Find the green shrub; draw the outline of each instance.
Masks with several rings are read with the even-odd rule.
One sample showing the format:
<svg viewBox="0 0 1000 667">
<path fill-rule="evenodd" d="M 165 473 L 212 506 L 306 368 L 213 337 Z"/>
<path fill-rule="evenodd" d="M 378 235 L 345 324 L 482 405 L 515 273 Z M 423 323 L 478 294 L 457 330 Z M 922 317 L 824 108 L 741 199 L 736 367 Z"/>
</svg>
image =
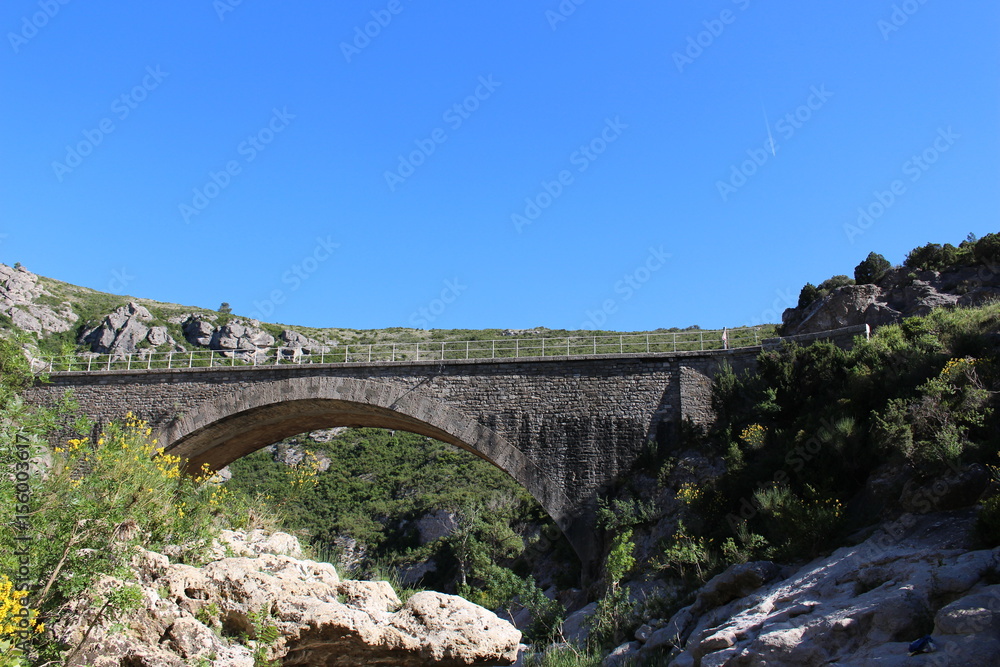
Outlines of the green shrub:
<svg viewBox="0 0 1000 667">
<path fill-rule="evenodd" d="M 1000 234 L 996 233 L 990 233 L 975 242 L 972 248 L 972 253 L 976 262 L 990 265 L 1000 264 Z"/>
<path fill-rule="evenodd" d="M 819 290 L 825 294 L 844 286 L 852 285 L 854 284 L 854 280 L 845 275 L 836 275 L 821 283 L 818 287 Z"/>
<path fill-rule="evenodd" d="M 908 254 L 904 263 L 905 267 L 917 270 L 923 270 L 942 271 L 953 266 L 960 265 L 970 257 L 969 250 L 962 248 L 957 248 L 951 244 L 943 244 L 930 243 L 913 249 Z"/>
<path fill-rule="evenodd" d="M 816 286 L 811 283 L 806 283 L 801 290 L 798 300 L 797 307 L 801 309 L 810 305 L 821 298 L 822 298 L 823 294 Z"/>
<path fill-rule="evenodd" d="M 996 495 L 984 500 L 978 513 L 976 526 L 978 538 L 989 548 L 1000 546 L 1000 495 Z"/>
<path fill-rule="evenodd" d="M 854 269 L 855 283 L 859 285 L 876 283 L 890 270 L 892 265 L 880 254 L 872 252 Z"/>
</svg>

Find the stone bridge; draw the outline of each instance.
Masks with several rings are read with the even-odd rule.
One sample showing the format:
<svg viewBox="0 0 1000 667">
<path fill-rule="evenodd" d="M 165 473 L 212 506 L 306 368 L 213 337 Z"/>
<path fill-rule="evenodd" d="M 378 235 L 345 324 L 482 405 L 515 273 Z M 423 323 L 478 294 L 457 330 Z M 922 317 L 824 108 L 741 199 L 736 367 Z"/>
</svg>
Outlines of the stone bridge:
<svg viewBox="0 0 1000 667">
<path fill-rule="evenodd" d="M 166 451 L 189 460 L 189 466 L 220 468 L 241 457 L 295 434 L 335 427 L 377 427 L 415 432 L 465 449 L 502 469 L 531 493 L 565 534 L 587 571 L 601 553 L 594 520 L 597 495 L 633 467 L 651 439 L 668 448 L 682 420 L 703 424 L 711 422 L 711 379 L 725 361 L 738 371 L 754 365 L 760 346 L 729 350 L 577 356 L 220 367 L 51 373 L 49 382 L 37 384 L 24 394 L 29 403 L 50 404 L 71 389 L 82 412 L 95 420 L 98 427 L 130 411 L 149 422 Z M 867 326 L 795 337 L 798 343 L 825 337 L 847 348 Z M 781 338 L 762 342 L 765 347 L 780 344 Z"/>
<path fill-rule="evenodd" d="M 599 357 L 543 357 L 514 359 L 289 365 L 53 373 L 49 382 L 28 390 L 28 401 L 47 404 L 71 388 L 82 412 L 102 424 L 131 412 L 148 421 L 169 453 L 189 459 L 189 465 L 222 467 L 239 458 L 289 436 L 330 427 L 377 427 L 415 432 L 463 448 L 499 467 L 526 488 L 556 522 L 585 564 L 590 564 L 600 551 L 595 538 L 594 514 L 597 493 L 629 469 L 651 439 L 667 443 L 683 418 L 704 423 L 710 416 L 710 379 L 724 359 L 738 369 L 752 363 L 759 347 L 715 352 L 603 355 Z"/>
</svg>

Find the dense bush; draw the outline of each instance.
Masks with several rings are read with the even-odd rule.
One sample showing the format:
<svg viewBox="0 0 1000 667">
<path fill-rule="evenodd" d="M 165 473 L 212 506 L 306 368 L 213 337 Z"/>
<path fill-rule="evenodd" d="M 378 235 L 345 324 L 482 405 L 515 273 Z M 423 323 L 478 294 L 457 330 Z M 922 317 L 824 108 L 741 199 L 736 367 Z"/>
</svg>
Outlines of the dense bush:
<svg viewBox="0 0 1000 667">
<path fill-rule="evenodd" d="M 977 309 L 936 310 L 924 318 L 910 318 L 899 325 L 883 327 L 869 340 L 857 340 L 852 351 L 824 342 L 764 351 L 758 357 L 757 372 L 738 375 L 726 367 L 714 379 L 713 392 L 718 421 L 708 438 L 709 446 L 727 461 L 727 472 L 715 482 L 684 497 L 691 498 L 692 516 L 699 517 L 667 551 L 677 566 L 703 566 L 772 554 L 784 558 L 810 557 L 831 545 L 838 535 L 867 519 L 859 514 L 849 519 L 842 509 L 864 484 L 872 470 L 885 462 L 909 464 L 918 474 L 932 476 L 945 467 L 976 462 L 993 462 L 1000 447 L 1000 348 L 995 333 L 1000 327 L 1000 303 Z M 702 553 L 704 545 L 722 545 L 722 553 Z"/>
<path fill-rule="evenodd" d="M 818 288 L 824 295 L 836 289 L 844 286 L 853 285 L 855 281 L 845 275 L 836 275 L 820 283 Z"/>
<path fill-rule="evenodd" d="M 968 248 L 958 248 L 951 244 L 943 244 L 930 243 L 913 249 L 907 256 L 903 266 L 907 268 L 917 270 L 925 270 L 942 271 L 948 268 L 966 264 L 972 255 Z"/>
<path fill-rule="evenodd" d="M 859 285 L 877 283 L 892 267 L 891 263 L 880 254 L 872 252 L 854 269 L 855 283 Z"/>
<path fill-rule="evenodd" d="M 821 298 L 823 295 L 817 287 L 811 283 L 806 283 L 801 290 L 798 300 L 797 307 L 799 308 L 803 308 L 811 304 Z"/>
<path fill-rule="evenodd" d="M 990 233 L 975 242 L 972 248 L 972 253 L 975 260 L 980 263 L 991 264 L 996 264 L 1000 263 L 1000 234 L 996 233 Z"/>
</svg>

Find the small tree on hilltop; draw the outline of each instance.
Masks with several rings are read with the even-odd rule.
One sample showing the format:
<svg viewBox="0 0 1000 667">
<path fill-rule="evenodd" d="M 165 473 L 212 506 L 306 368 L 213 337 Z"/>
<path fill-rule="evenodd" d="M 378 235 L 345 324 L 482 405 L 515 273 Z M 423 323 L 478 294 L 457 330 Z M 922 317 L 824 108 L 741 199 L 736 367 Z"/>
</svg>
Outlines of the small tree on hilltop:
<svg viewBox="0 0 1000 667">
<path fill-rule="evenodd" d="M 872 252 L 854 269 L 855 282 L 859 285 L 868 284 L 876 284 L 891 268 L 891 264 L 880 254 Z"/>
<path fill-rule="evenodd" d="M 227 302 L 223 302 L 218 309 L 218 312 L 225 314 L 232 314 L 232 309 L 231 305 Z"/>
</svg>

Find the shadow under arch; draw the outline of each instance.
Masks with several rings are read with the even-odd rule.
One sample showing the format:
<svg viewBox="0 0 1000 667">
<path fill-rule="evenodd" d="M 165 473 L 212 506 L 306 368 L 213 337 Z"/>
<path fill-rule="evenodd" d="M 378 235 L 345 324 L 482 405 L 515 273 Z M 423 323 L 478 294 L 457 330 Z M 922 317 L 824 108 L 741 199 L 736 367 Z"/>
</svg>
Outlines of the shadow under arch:
<svg viewBox="0 0 1000 667">
<path fill-rule="evenodd" d="M 218 469 L 265 446 L 304 432 L 336 427 L 372 427 L 409 431 L 459 447 L 495 465 L 524 487 L 539 503 L 563 532 L 586 568 L 591 559 L 594 546 L 590 536 L 580 531 L 580 517 L 576 516 L 573 505 L 557 483 L 504 437 L 463 412 L 417 390 L 390 383 L 339 377 L 308 377 L 287 379 L 250 387 L 204 403 L 196 411 L 179 417 L 161 429 L 159 438 L 167 453 L 187 459 L 190 470 L 207 463 L 212 469 Z"/>
</svg>

